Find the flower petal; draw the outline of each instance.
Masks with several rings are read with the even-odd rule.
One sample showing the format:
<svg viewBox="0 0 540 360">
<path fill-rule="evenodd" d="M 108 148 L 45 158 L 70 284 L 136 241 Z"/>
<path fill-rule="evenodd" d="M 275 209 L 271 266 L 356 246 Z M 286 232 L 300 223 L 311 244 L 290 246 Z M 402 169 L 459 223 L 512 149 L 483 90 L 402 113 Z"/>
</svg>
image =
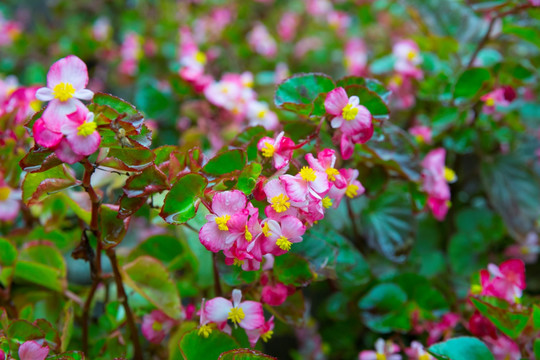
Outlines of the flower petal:
<svg viewBox="0 0 540 360">
<path fill-rule="evenodd" d="M 343 109 L 348 103 L 348 99 L 347 94 L 344 88 L 338 87 L 327 94 L 324 104 L 327 113 L 337 116 L 341 115 Z"/>
<path fill-rule="evenodd" d="M 49 148 L 53 148 L 59 144 L 63 137 L 62 133 L 50 131 L 45 125 L 45 123 L 41 117 L 35 123 L 33 127 L 33 132 L 36 143 L 42 146 Z"/>
<path fill-rule="evenodd" d="M 260 327 L 264 325 L 264 317 L 262 304 L 258 302 L 252 301 L 244 301 L 239 306 L 243 311 L 245 315 L 244 319 L 239 323 L 240 327 L 241 327 L 247 330 L 253 330 Z"/>
<path fill-rule="evenodd" d="M 206 302 L 204 310 L 206 319 L 211 322 L 218 323 L 226 322 L 230 311 L 233 307 L 233 304 L 228 300 L 222 297 L 218 297 L 207 301 Z"/>
<path fill-rule="evenodd" d="M 41 87 L 43 88 L 38 89 L 35 95 L 36 99 L 37 99 L 45 102 L 50 101 L 55 98 L 51 89 L 46 87 Z"/>
<path fill-rule="evenodd" d="M 88 77 L 87 66 L 81 59 L 74 55 L 70 55 L 55 62 L 51 67 L 47 75 L 47 88 L 53 89 L 58 84 L 64 82 L 72 84 L 76 91 L 77 90 L 84 89 L 88 82 Z"/>
</svg>

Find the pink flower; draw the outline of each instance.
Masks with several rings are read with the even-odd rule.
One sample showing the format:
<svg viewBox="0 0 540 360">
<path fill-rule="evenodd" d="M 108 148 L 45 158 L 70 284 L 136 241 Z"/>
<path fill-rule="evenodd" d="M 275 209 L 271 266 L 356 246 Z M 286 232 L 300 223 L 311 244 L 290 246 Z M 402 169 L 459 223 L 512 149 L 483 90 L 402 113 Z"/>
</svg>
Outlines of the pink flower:
<svg viewBox="0 0 540 360">
<path fill-rule="evenodd" d="M 335 10 L 328 13 L 327 17 L 327 21 L 331 28 L 335 29 L 338 34 L 342 36 L 344 35 L 347 29 L 351 23 L 351 18 L 349 14 L 345 12 L 341 11 L 335 11 Z"/>
<path fill-rule="evenodd" d="M 423 75 L 422 71 L 418 67 L 422 62 L 422 58 L 417 44 L 411 40 L 401 40 L 396 43 L 393 48 L 393 53 L 396 59 L 394 67 L 397 72 L 403 75 L 412 77 L 417 79 L 421 79 Z"/>
<path fill-rule="evenodd" d="M 284 169 L 288 166 L 293 154 L 295 143 L 289 138 L 284 136 L 284 132 L 280 132 L 275 139 L 264 137 L 259 140 L 257 147 L 262 153 L 263 157 L 272 158 L 273 160 L 274 167 L 278 170 Z"/>
<path fill-rule="evenodd" d="M 327 193 L 330 188 L 330 185 L 328 181 L 328 175 L 324 172 L 316 171 L 310 167 L 304 166 L 296 176 L 288 175 L 289 174 L 280 176 L 279 178 L 286 190 L 288 196 L 293 201 L 302 203 L 308 200 L 308 195 L 316 199 L 320 199 Z"/>
<path fill-rule="evenodd" d="M 481 270 L 480 274 L 480 278 L 482 289 L 481 295 L 493 296 L 506 300 L 511 303 L 515 303 L 518 302 L 522 295 L 522 290 L 524 290 L 526 286 L 525 279 L 525 267 L 523 261 L 519 259 L 512 259 L 504 262 L 499 266 L 492 264 L 488 264 L 488 270 Z"/>
<path fill-rule="evenodd" d="M 417 142 L 420 143 L 431 144 L 432 142 L 432 132 L 430 127 L 421 125 L 418 125 L 414 126 L 409 129 L 409 133 L 414 136 Z"/>
<path fill-rule="evenodd" d="M 328 196 L 332 201 L 332 206 L 337 209 L 343 197 L 346 196 L 351 199 L 358 196 L 362 195 L 365 191 L 365 189 L 361 183 L 357 179 L 359 172 L 357 169 L 340 169 L 339 172 L 341 181 L 336 181 L 333 187 L 329 190 Z"/>
<path fill-rule="evenodd" d="M 453 182 L 456 180 L 456 176 L 454 172 L 444 166 L 445 162 L 445 148 L 438 148 L 431 151 L 427 154 L 422 162 L 423 172 L 422 171 L 423 189 L 428 195 L 428 206 L 432 211 L 435 218 L 440 221 L 444 219 L 450 205 L 450 189 L 447 182 Z"/>
<path fill-rule="evenodd" d="M 529 3 L 534 6 L 540 6 L 540 0 L 529 0 Z"/>
<path fill-rule="evenodd" d="M 268 217 L 275 220 L 279 220 L 283 216 L 290 215 L 297 216 L 297 209 L 306 206 L 306 202 L 301 202 L 301 203 L 292 201 L 287 194 L 285 187 L 279 179 L 272 179 L 265 184 L 264 189 L 269 205 L 266 207 L 265 212 Z"/>
<path fill-rule="evenodd" d="M 36 98 L 42 101 L 51 101 L 44 113 L 43 117 L 55 119 L 59 119 L 68 114 L 75 112 L 79 106 L 83 106 L 79 99 L 84 100 L 91 100 L 93 97 L 93 92 L 85 88 L 88 82 L 88 74 L 86 64 L 80 59 L 74 55 L 70 55 L 55 62 L 51 67 L 47 75 L 47 87 L 43 87 L 37 90 L 36 94 Z M 51 130 L 59 132 L 60 128 L 58 127 Z"/>
<path fill-rule="evenodd" d="M 296 30 L 299 23 L 299 15 L 294 12 L 285 12 L 282 16 L 280 21 L 278 24 L 277 31 L 279 36 L 282 41 L 288 42 L 292 40 L 296 34 Z"/>
<path fill-rule="evenodd" d="M 272 58 L 276 55 L 277 51 L 277 44 L 273 37 L 269 33 L 266 27 L 261 23 L 257 23 L 250 33 L 248 35 L 248 42 L 254 51 L 267 58 Z"/>
<path fill-rule="evenodd" d="M 2 175 L 0 172 L 0 221 L 11 221 L 15 219 L 19 213 L 20 207 L 20 202 L 22 198 L 22 192 L 19 190 L 11 188 L 4 180 Z"/>
<path fill-rule="evenodd" d="M 6 358 L 6 356 L 4 352 L 0 349 L 0 360 L 5 360 Z"/>
<path fill-rule="evenodd" d="M 426 325 L 429 335 L 427 341 L 427 345 L 431 345 L 440 339 L 441 337 L 448 338 L 459 321 L 459 315 L 452 313 L 448 313 L 443 315 L 440 321 L 435 323 L 430 323 Z"/>
<path fill-rule="evenodd" d="M 402 359 L 401 355 L 397 354 L 400 350 L 399 346 L 398 346 L 390 341 L 385 342 L 381 337 L 375 342 L 375 351 L 369 350 L 365 350 L 359 353 L 359 360 L 379 360 L 383 359 L 388 360 L 400 360 Z"/>
<path fill-rule="evenodd" d="M 264 286 L 261 293 L 261 301 L 272 306 L 278 306 L 284 303 L 287 298 L 290 294 L 290 288 L 282 283 L 277 283 L 273 284 L 269 284 Z"/>
<path fill-rule="evenodd" d="M 201 242 L 209 251 L 216 252 L 227 249 L 232 245 L 237 236 L 229 231 L 229 222 L 231 218 L 240 216 L 244 217 L 245 222 L 248 217 L 242 211 L 246 208 L 247 198 L 241 191 L 235 190 L 216 193 L 212 201 L 212 214 L 207 215 L 206 218 L 208 221 L 201 229 L 199 233 L 199 238 Z M 236 218 L 232 220 L 238 221 Z"/>
<path fill-rule="evenodd" d="M 0 107 L 0 117 L 7 113 L 13 113 L 15 116 L 15 124 L 22 124 L 31 116 L 40 109 L 40 102 L 34 98 L 37 90 L 37 87 L 20 87 L 11 93 L 9 97 Z"/>
<path fill-rule="evenodd" d="M 274 220 L 266 219 L 263 224 L 263 233 L 265 241 L 262 243 L 263 253 L 270 253 L 276 256 L 282 255 L 290 250 L 293 243 L 297 243 L 302 241 L 302 237 L 305 232 L 306 228 L 299 219 L 293 216 L 284 216 L 279 222 Z"/>
<path fill-rule="evenodd" d="M 200 323 L 198 333 L 199 336 L 204 336 L 202 337 L 208 338 L 216 324 L 210 322 L 207 318 L 205 310 L 205 299 L 203 298 L 202 300 L 201 307 L 199 312 L 200 316 Z"/>
<path fill-rule="evenodd" d="M 410 348 L 405 349 L 405 352 L 410 360 L 430 360 L 434 359 L 424 348 L 424 347 L 421 343 L 416 341 L 412 341 L 411 344 Z"/>
<path fill-rule="evenodd" d="M 44 360 L 48 356 L 49 352 L 49 347 L 45 346 L 44 347 L 35 341 L 27 341 L 19 347 L 18 353 L 20 360 Z"/>
<path fill-rule="evenodd" d="M 309 14 L 315 16 L 320 16 L 328 14 L 333 8 L 332 3 L 328 0 L 305 0 L 306 4 L 306 9 L 308 13 Z"/>
<path fill-rule="evenodd" d="M 143 335 L 148 341 L 152 343 L 157 344 L 161 343 L 166 336 L 170 333 L 170 331 L 175 324 L 175 320 L 167 316 L 166 314 L 159 310 L 153 310 L 150 314 L 146 314 L 143 318 L 141 329 Z"/>
<path fill-rule="evenodd" d="M 305 158 L 311 168 L 319 172 L 324 172 L 327 174 L 329 182 L 335 182 L 337 181 L 340 185 L 344 181 L 341 176 L 340 172 L 334 167 L 336 160 L 335 151 L 332 149 L 324 149 L 318 153 L 316 160 L 311 153 L 306 154 Z"/>
<path fill-rule="evenodd" d="M 497 106 L 505 107 L 510 105 L 515 99 L 517 95 L 514 89 L 510 86 L 504 86 L 494 90 L 491 92 L 484 95 L 480 98 L 484 103 L 482 111 L 486 114 L 495 114 Z"/>
<path fill-rule="evenodd" d="M 490 337 L 493 339 L 497 339 L 497 330 L 494 324 L 488 319 L 483 316 L 477 311 L 469 318 L 469 330 L 474 336 L 482 338 L 486 337 Z"/>
<path fill-rule="evenodd" d="M 507 337 L 502 335 L 495 340 L 491 338 L 485 338 L 484 340 L 490 349 L 494 356 L 496 360 L 518 360 L 522 359 L 521 353 L 517 344 Z"/>
<path fill-rule="evenodd" d="M 254 301 L 247 301 L 241 302 L 242 294 L 241 290 L 235 289 L 232 293 L 232 302 L 222 297 L 218 297 L 207 301 L 204 307 L 204 314 L 207 320 L 219 325 L 227 322 L 227 320 L 231 320 L 233 324 L 237 325 L 247 330 L 254 330 L 264 325 L 264 318 L 262 304 Z"/>
<path fill-rule="evenodd" d="M 255 126 L 259 125 L 263 126 L 266 130 L 275 130 L 279 124 L 277 116 L 274 112 L 270 111 L 267 103 L 254 100 L 248 103 L 247 108 L 247 112 L 246 114 L 249 122 L 249 126 Z"/>
<path fill-rule="evenodd" d="M 522 260 L 526 263 L 533 263 L 537 260 L 540 253 L 540 245 L 539 238 L 537 233 L 530 231 L 526 236 L 524 240 L 517 243 L 508 247 L 505 252 L 505 255 L 509 257 L 518 258 Z"/>
<path fill-rule="evenodd" d="M 141 42 L 140 37 L 137 33 L 133 32 L 128 32 L 125 36 L 120 50 L 121 56 L 121 62 L 119 66 L 119 70 L 122 74 L 130 76 L 134 75 L 137 69 L 138 64 L 139 60 L 142 55 Z"/>
<path fill-rule="evenodd" d="M 402 109 L 407 109 L 414 106 L 416 100 L 415 97 L 415 91 L 413 87 L 412 77 L 408 76 L 398 73 L 391 77 L 388 87 L 392 92 L 392 97 L 396 107 Z"/>
<path fill-rule="evenodd" d="M 274 332 L 273 333 L 274 325 L 274 315 L 269 320 L 264 323 L 261 327 L 254 330 L 245 330 L 248 337 L 251 347 L 255 346 L 260 337 L 264 342 L 268 342 L 272 336 Z"/>
<path fill-rule="evenodd" d="M 366 47 L 364 41 L 360 38 L 352 38 L 347 41 L 345 46 L 344 53 L 344 61 L 346 69 L 348 74 L 358 76 L 363 76 L 366 72 L 366 68 L 368 59 L 368 55 Z"/>
</svg>

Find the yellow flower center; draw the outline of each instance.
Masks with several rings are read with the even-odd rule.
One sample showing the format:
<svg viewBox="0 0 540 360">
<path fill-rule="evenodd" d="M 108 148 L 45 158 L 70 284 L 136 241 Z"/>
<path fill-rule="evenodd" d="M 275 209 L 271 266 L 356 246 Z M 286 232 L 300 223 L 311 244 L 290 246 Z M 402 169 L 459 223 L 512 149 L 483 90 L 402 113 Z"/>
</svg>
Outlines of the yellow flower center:
<svg viewBox="0 0 540 360">
<path fill-rule="evenodd" d="M 279 248 L 285 251 L 289 251 L 291 248 L 292 242 L 289 241 L 286 237 L 282 236 L 277 239 L 276 244 Z"/>
<path fill-rule="evenodd" d="M 222 85 L 221 91 L 223 94 L 227 94 L 229 91 L 229 90 L 228 86 L 224 85 L 223 87 Z"/>
<path fill-rule="evenodd" d="M 376 354 L 376 360 L 385 360 L 387 359 L 385 354 L 377 353 Z"/>
<path fill-rule="evenodd" d="M 407 59 L 410 61 L 412 61 L 417 57 L 417 53 L 415 52 L 416 51 L 410 50 L 407 55 Z"/>
<path fill-rule="evenodd" d="M 195 61 L 202 65 L 206 64 L 207 59 L 206 55 L 202 52 L 198 51 L 195 55 Z"/>
<path fill-rule="evenodd" d="M 352 198 L 356 196 L 358 192 L 359 186 L 352 184 L 351 184 L 347 186 L 345 193 L 347 197 Z"/>
<path fill-rule="evenodd" d="M 242 260 L 240 260 L 236 258 L 234 258 L 233 263 L 234 267 L 235 266 L 241 267 L 244 263 L 244 261 Z"/>
<path fill-rule="evenodd" d="M 268 342 L 272 336 L 274 331 L 270 330 L 266 332 L 262 334 L 261 333 L 261 338 L 264 342 Z"/>
<path fill-rule="evenodd" d="M 520 250 L 521 254 L 525 255 L 530 254 L 531 251 L 530 250 L 527 246 L 521 246 Z"/>
<path fill-rule="evenodd" d="M 90 135 L 95 132 L 97 128 L 97 124 L 93 121 L 89 122 L 85 122 L 80 125 L 77 129 L 77 133 L 79 136 L 83 136 L 85 137 Z"/>
<path fill-rule="evenodd" d="M 201 335 L 205 337 L 207 339 L 212 332 L 212 324 L 205 324 L 200 327 L 198 331 L 198 335 L 201 336 Z"/>
<path fill-rule="evenodd" d="M 9 187 L 5 186 L 4 187 L 0 187 L 0 201 L 6 201 L 9 197 L 11 190 Z"/>
<path fill-rule="evenodd" d="M 271 200 L 272 204 L 272 208 L 277 212 L 280 213 L 286 211 L 287 211 L 290 206 L 289 199 L 289 197 L 283 194 L 279 194 L 279 195 L 272 198 Z"/>
<path fill-rule="evenodd" d="M 482 286 L 478 284 L 473 284 L 471 287 L 471 292 L 473 295 L 477 295 L 481 293 L 482 291 Z"/>
<path fill-rule="evenodd" d="M 452 183 L 456 181 L 457 179 L 457 177 L 455 173 L 452 169 L 445 167 L 444 170 L 444 177 L 447 182 Z"/>
<path fill-rule="evenodd" d="M 354 107 L 353 106 L 353 105 L 349 103 L 342 109 L 342 116 L 345 120 L 349 121 L 354 120 L 358 113 L 358 108 Z"/>
<path fill-rule="evenodd" d="M 73 97 L 74 93 L 75 93 L 75 89 L 72 84 L 63 82 L 58 84 L 53 88 L 53 96 L 62 102 L 66 101 Z"/>
<path fill-rule="evenodd" d="M 418 360 L 430 360 L 430 355 L 427 353 L 423 353 L 423 354 L 419 356 Z"/>
<path fill-rule="evenodd" d="M 272 233 L 270 231 L 268 223 L 265 223 L 262 227 L 262 231 L 265 237 L 268 237 L 272 235 Z"/>
<path fill-rule="evenodd" d="M 315 172 L 312 168 L 305 166 L 300 170 L 300 173 L 299 173 L 302 179 L 305 181 L 311 182 L 316 180 L 316 176 Z"/>
<path fill-rule="evenodd" d="M 327 196 L 322 199 L 322 204 L 324 208 L 330 208 L 333 204 L 331 198 L 330 198 Z"/>
<path fill-rule="evenodd" d="M 270 143 L 266 142 L 261 150 L 263 156 L 266 157 L 271 157 L 274 155 L 275 149 L 274 145 Z"/>
<path fill-rule="evenodd" d="M 395 85 L 399 87 L 400 86 L 403 84 L 403 77 L 401 75 L 397 74 L 391 78 L 391 83 L 392 81 Z"/>
<path fill-rule="evenodd" d="M 155 321 L 152 325 L 152 330 L 156 331 L 157 332 L 162 330 L 163 328 L 163 327 L 162 323 L 161 323 L 157 321 Z"/>
<path fill-rule="evenodd" d="M 41 102 L 38 100 L 34 100 L 29 103 L 31 109 L 36 112 L 40 110 L 41 106 Z"/>
<path fill-rule="evenodd" d="M 327 175 L 329 180 L 331 181 L 335 181 L 336 180 L 335 176 L 338 175 L 339 175 L 339 171 L 337 169 L 333 168 L 327 168 L 325 171 Z"/>
<path fill-rule="evenodd" d="M 233 323 L 238 324 L 245 318 L 245 315 L 242 309 L 243 308 L 232 308 L 229 312 L 228 317 Z"/>
<path fill-rule="evenodd" d="M 421 135 L 415 135 L 415 140 L 419 143 L 421 144 L 425 142 L 424 137 Z"/>
<path fill-rule="evenodd" d="M 485 102 L 485 104 L 490 107 L 491 107 L 495 105 L 495 101 L 494 98 L 490 97 L 488 97 Z"/>
<path fill-rule="evenodd" d="M 260 110 L 257 115 L 257 116 L 259 119 L 263 119 L 266 115 L 266 110 Z"/>
<path fill-rule="evenodd" d="M 253 237 L 253 236 L 249 230 L 247 224 L 245 227 L 245 238 L 248 242 L 252 241 Z"/>
<path fill-rule="evenodd" d="M 226 231 L 230 230 L 229 229 L 227 225 L 228 220 L 230 220 L 231 216 L 229 215 L 223 215 L 225 216 L 215 218 L 215 221 L 218 226 L 219 230 Z"/>
</svg>

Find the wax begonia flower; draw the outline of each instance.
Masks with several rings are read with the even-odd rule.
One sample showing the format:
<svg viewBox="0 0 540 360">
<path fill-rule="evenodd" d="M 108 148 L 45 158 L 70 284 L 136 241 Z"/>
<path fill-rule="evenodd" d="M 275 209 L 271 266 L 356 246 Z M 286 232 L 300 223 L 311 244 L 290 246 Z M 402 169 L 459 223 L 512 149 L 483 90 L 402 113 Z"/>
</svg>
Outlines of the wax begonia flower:
<svg viewBox="0 0 540 360">
<path fill-rule="evenodd" d="M 392 93 L 391 98 L 397 108 L 403 109 L 407 109 L 413 107 L 416 101 L 412 78 L 411 76 L 407 76 L 399 73 L 395 73 L 390 79 L 388 86 Z"/>
<path fill-rule="evenodd" d="M 414 136 L 417 142 L 423 144 L 423 143 L 427 144 L 431 144 L 432 142 L 432 132 L 430 127 L 422 125 L 418 125 L 414 126 L 409 129 L 409 133 Z"/>
<path fill-rule="evenodd" d="M 492 91 L 484 95 L 480 98 L 484 103 L 482 110 L 485 114 L 495 114 L 497 106 L 505 107 L 510 105 L 514 101 L 516 97 L 516 92 L 512 87 L 508 86 L 503 86 Z"/>
<path fill-rule="evenodd" d="M 306 154 L 305 158 L 311 168 L 319 172 L 324 172 L 327 174 L 328 180 L 333 183 L 335 182 L 339 185 L 343 184 L 344 180 L 338 169 L 335 168 L 336 158 L 334 149 L 324 149 L 317 154 L 317 159 L 314 158 L 313 154 L 310 153 Z"/>
<path fill-rule="evenodd" d="M 308 13 L 309 14 L 315 16 L 322 16 L 328 14 L 333 8 L 332 3 L 328 0 L 306 0 L 306 9 Z"/>
<path fill-rule="evenodd" d="M 254 51 L 267 58 L 272 58 L 276 56 L 277 50 L 277 44 L 274 38 L 270 34 L 265 26 L 261 23 L 257 23 L 252 30 L 248 35 L 248 42 Z"/>
<path fill-rule="evenodd" d="M 70 55 L 55 62 L 51 67 L 47 75 L 47 87 L 43 87 L 37 90 L 36 97 L 38 100 L 50 102 L 43 114 L 43 117 L 52 118 L 60 118 L 77 110 L 78 106 L 83 106 L 80 100 L 91 100 L 94 94 L 91 90 L 85 89 L 88 82 L 88 73 L 86 65 L 81 59 L 74 55 Z M 60 127 L 51 129 L 54 131 L 60 131 Z"/>
<path fill-rule="evenodd" d="M 217 192 L 212 201 L 212 214 L 208 214 L 206 218 L 208 222 L 202 227 L 199 233 L 200 242 L 210 251 L 215 252 L 229 248 L 232 244 L 229 238 L 230 234 L 228 224 L 231 217 L 239 213 L 246 208 L 247 199 L 244 193 L 237 190 Z"/>
<path fill-rule="evenodd" d="M 422 161 L 423 173 L 422 171 L 423 189 L 428 195 L 428 199 L 427 203 L 435 218 L 440 221 L 444 219 L 450 205 L 450 189 L 447 183 L 456 181 L 456 174 L 450 169 L 445 167 L 445 157 L 446 153 L 444 148 L 437 148 L 429 152 Z"/>
<path fill-rule="evenodd" d="M 146 314 L 143 318 L 141 329 L 142 334 L 148 341 L 152 343 L 157 344 L 161 343 L 166 336 L 170 333 L 170 331 L 175 324 L 175 320 L 171 318 L 164 313 L 160 310 L 153 310 L 150 314 Z"/>
<path fill-rule="evenodd" d="M 303 202 L 307 200 L 309 195 L 317 199 L 324 197 L 330 188 L 330 185 L 328 181 L 328 175 L 324 172 L 317 171 L 305 165 L 295 176 L 289 175 L 283 175 L 279 177 L 280 180 L 284 186 L 290 199 L 296 202 Z"/>
<path fill-rule="evenodd" d="M 285 12 L 281 17 L 281 19 L 277 26 L 277 32 L 281 41 L 288 42 L 292 40 L 296 34 L 296 30 L 299 24 L 300 17 L 297 13 L 293 12 Z"/>
<path fill-rule="evenodd" d="M 518 258 L 529 264 L 536 262 L 540 253 L 540 242 L 539 235 L 536 233 L 531 231 L 526 235 L 524 239 L 516 244 L 509 246 L 505 251 L 505 255 L 512 258 Z"/>
<path fill-rule="evenodd" d="M 421 70 L 417 67 L 422 63 L 422 59 L 418 45 L 414 41 L 410 40 L 402 40 L 395 43 L 393 50 L 393 54 L 396 60 L 395 62 L 394 69 L 399 73 L 406 76 L 410 76 L 418 79 L 422 78 L 423 74 Z"/>
<path fill-rule="evenodd" d="M 421 343 L 416 341 L 412 341 L 411 344 L 410 348 L 405 349 L 405 352 L 410 360 L 431 360 L 436 359 L 430 355 L 424 348 L 424 347 Z"/>
<path fill-rule="evenodd" d="M 249 126 L 255 126 L 259 125 L 263 126 L 266 130 L 275 130 L 279 124 L 278 120 L 277 115 L 268 108 L 268 104 L 264 102 L 256 101 L 250 101 L 247 106 L 247 112 L 246 114 L 249 122 Z"/>
<path fill-rule="evenodd" d="M 2 352 L 4 351 L 0 349 L 0 360 L 5 360 L 6 358 L 6 356 L 4 352 Z"/>
<path fill-rule="evenodd" d="M 273 335 L 274 331 L 273 332 L 274 326 L 274 315 L 268 321 L 264 322 L 263 326 L 254 330 L 245 330 L 248 337 L 251 347 L 255 347 L 256 344 L 260 337 L 265 343 L 269 341 Z"/>
<path fill-rule="evenodd" d="M 364 76 L 367 70 L 368 55 L 366 47 L 364 41 L 360 38 L 352 38 L 347 41 L 345 46 L 344 53 L 344 64 L 348 74 L 356 76 Z"/>
<path fill-rule="evenodd" d="M 260 139 L 257 145 L 259 151 L 261 151 L 262 156 L 268 158 L 272 158 L 273 160 L 274 167 L 278 170 L 284 169 L 288 166 L 293 154 L 295 144 L 292 139 L 284 136 L 284 132 L 280 132 L 275 139 L 264 137 Z"/>
<path fill-rule="evenodd" d="M 302 237 L 306 230 L 306 228 L 299 219 L 293 216 L 285 216 L 278 221 L 267 219 L 263 225 L 263 234 L 266 240 L 263 243 L 263 253 L 270 253 L 276 256 L 284 254 L 290 250 L 293 243 L 297 243 L 302 241 Z"/>
<path fill-rule="evenodd" d="M 501 335 L 496 340 L 489 338 L 483 339 L 488 346 L 496 360 L 518 360 L 522 359 L 521 352 L 518 345 L 508 337 Z"/>
<path fill-rule="evenodd" d="M 6 114 L 10 113 L 14 114 L 15 120 L 15 124 L 22 124 L 31 116 L 40 109 L 40 102 L 34 98 L 38 87 L 20 87 L 12 92 L 9 96 L 0 106 L 0 117 Z"/>
<path fill-rule="evenodd" d="M 356 96 L 352 96 L 349 98 L 344 88 L 338 87 L 328 93 L 324 102 L 325 106 L 326 112 L 334 116 L 330 123 L 333 128 L 340 128 L 346 135 L 355 135 L 361 132 L 368 131 L 372 126 L 372 116 L 368 109 L 360 104 L 360 99 Z"/>
<path fill-rule="evenodd" d="M 234 325 L 238 325 L 246 330 L 254 330 L 264 325 L 264 321 L 263 308 L 261 303 L 253 301 L 241 301 L 242 297 L 242 292 L 236 288 L 232 293 L 232 302 L 222 297 L 217 297 L 206 302 L 204 309 L 206 319 L 217 324 L 221 324 L 226 323 L 229 319 Z"/>
<path fill-rule="evenodd" d="M 5 182 L 1 173 L 0 174 L 0 221 L 11 221 L 15 219 L 19 213 L 20 207 L 20 202 L 22 198 L 22 191 L 15 189 L 11 187 Z"/>
<path fill-rule="evenodd" d="M 427 345 L 429 346 L 436 342 L 442 338 L 445 339 L 449 338 L 453 331 L 454 327 L 458 324 L 459 320 L 459 315 L 454 313 L 448 313 L 443 315 L 440 321 L 436 322 L 428 323 L 426 326 L 428 333 Z"/>
<path fill-rule="evenodd" d="M 497 331 L 496 327 L 490 320 L 483 316 L 477 311 L 469 318 L 469 330 L 474 336 L 482 338 L 489 337 L 496 340 L 498 338 Z"/>
<path fill-rule="evenodd" d="M 288 215 L 297 216 L 297 208 L 303 207 L 307 205 L 305 201 L 301 203 L 292 201 L 289 197 L 285 188 L 285 187 L 279 179 L 272 179 L 265 184 L 264 189 L 269 204 L 265 210 L 265 214 L 270 218 L 277 220 L 282 217 Z"/>
<path fill-rule="evenodd" d="M 268 284 L 263 287 L 261 293 L 261 300 L 262 302 L 272 306 L 278 306 L 284 303 L 288 296 L 291 295 L 291 291 L 290 287 L 278 282 L 274 284 Z M 294 288 L 292 290 L 294 293 Z"/>
<path fill-rule="evenodd" d="M 215 327 L 216 327 L 214 323 L 210 322 L 206 315 L 205 308 L 205 300 L 203 297 L 199 314 L 200 316 L 200 322 L 198 331 L 198 335 L 207 338 L 209 337 Z"/>
<path fill-rule="evenodd" d="M 511 303 L 515 303 L 519 301 L 526 286 L 525 279 L 525 266 L 522 260 L 518 259 L 513 259 L 503 262 L 498 266 L 494 264 L 489 264 L 486 270 L 481 270 L 480 274 L 480 278 L 482 289 L 481 295 L 492 296 L 506 300 Z"/>
<path fill-rule="evenodd" d="M 27 341 L 19 347 L 18 353 L 20 360 L 44 360 L 48 355 L 50 350 L 48 346 L 43 346 L 35 341 Z"/>
<path fill-rule="evenodd" d="M 397 354 L 400 350 L 399 346 L 398 346 L 390 341 L 385 342 L 381 337 L 375 343 L 375 351 L 371 350 L 365 350 L 359 353 L 359 360 L 400 360 L 402 359 L 401 355 Z"/>
<path fill-rule="evenodd" d="M 327 21 L 329 25 L 332 29 L 335 29 L 337 33 L 342 37 L 351 23 L 351 17 L 347 12 L 334 10 L 328 13 L 327 17 Z"/>
<path fill-rule="evenodd" d="M 121 61 L 119 65 L 119 72 L 125 75 L 133 76 L 137 70 L 139 60 L 142 56 L 141 41 L 140 37 L 137 33 L 133 32 L 128 32 L 125 36 L 120 49 L 121 57 Z"/>
<path fill-rule="evenodd" d="M 356 169 L 340 169 L 339 172 L 341 181 L 335 183 L 328 193 L 328 197 L 332 200 L 330 205 L 336 208 L 339 206 L 341 201 L 344 196 L 346 196 L 351 199 L 357 197 L 361 195 L 365 192 L 365 189 L 361 183 L 357 179 L 360 172 Z"/>
</svg>

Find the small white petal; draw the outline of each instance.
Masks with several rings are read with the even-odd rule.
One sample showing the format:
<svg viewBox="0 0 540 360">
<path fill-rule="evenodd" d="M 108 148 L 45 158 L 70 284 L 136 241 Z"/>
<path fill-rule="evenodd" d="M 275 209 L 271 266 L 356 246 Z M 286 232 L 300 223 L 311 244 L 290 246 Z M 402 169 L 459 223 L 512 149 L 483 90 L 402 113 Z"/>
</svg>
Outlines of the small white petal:
<svg viewBox="0 0 540 360">
<path fill-rule="evenodd" d="M 91 90 L 85 89 L 82 89 L 75 91 L 74 96 L 75 97 L 82 100 L 90 100 L 93 98 L 94 94 Z"/>
<path fill-rule="evenodd" d="M 41 87 L 43 88 L 38 89 L 35 96 L 36 98 L 37 99 L 41 101 L 50 101 L 53 99 L 54 99 L 53 91 L 50 89 L 46 87 Z"/>
</svg>

